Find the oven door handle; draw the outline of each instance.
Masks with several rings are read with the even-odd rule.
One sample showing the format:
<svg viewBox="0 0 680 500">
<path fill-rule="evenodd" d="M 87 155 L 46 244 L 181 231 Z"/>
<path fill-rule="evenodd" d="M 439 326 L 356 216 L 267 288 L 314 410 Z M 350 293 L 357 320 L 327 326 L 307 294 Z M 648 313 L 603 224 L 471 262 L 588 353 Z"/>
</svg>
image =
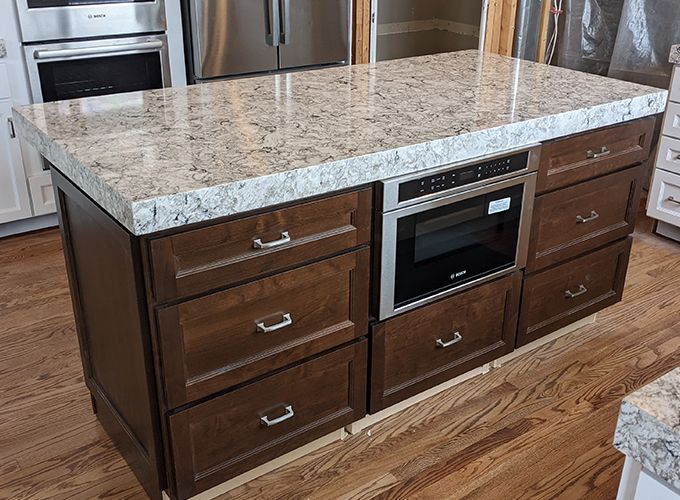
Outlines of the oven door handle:
<svg viewBox="0 0 680 500">
<path fill-rule="evenodd" d="M 32 53 L 35 60 L 58 59 L 72 57 L 94 55 L 104 55 L 135 51 L 149 51 L 161 49 L 164 43 L 160 40 L 149 40 L 144 42 L 114 45 L 110 45 L 93 47 L 87 47 L 68 49 L 58 49 L 36 50 Z"/>
</svg>

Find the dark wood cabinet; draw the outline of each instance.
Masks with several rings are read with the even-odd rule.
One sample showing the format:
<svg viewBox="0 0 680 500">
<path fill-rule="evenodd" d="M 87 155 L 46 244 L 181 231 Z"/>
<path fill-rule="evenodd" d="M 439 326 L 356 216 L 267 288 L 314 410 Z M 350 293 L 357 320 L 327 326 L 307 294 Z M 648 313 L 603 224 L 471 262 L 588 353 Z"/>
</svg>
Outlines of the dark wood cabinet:
<svg viewBox="0 0 680 500">
<path fill-rule="evenodd" d="M 483 285 L 390 319 L 374 326 L 372 336 L 371 393 L 370 411 L 373 413 L 508 353 L 514 349 L 521 284 L 521 273 L 517 273 Z"/>
<path fill-rule="evenodd" d="M 621 300 L 630 253 L 632 239 L 628 238 L 596 251 L 565 262 L 553 268 L 525 277 L 518 333 L 518 346 L 523 345 L 609 306 Z"/>
<path fill-rule="evenodd" d="M 206 396 L 352 340 L 368 333 L 369 249 L 364 249 L 314 263 L 286 272 L 173 306 L 160 309 L 158 313 L 159 336 L 163 362 L 165 385 L 169 407 L 175 407 Z"/>
<path fill-rule="evenodd" d="M 527 271 L 532 272 L 560 262 L 564 260 L 589 251 L 633 233 L 643 178 L 643 165 L 634 167 L 540 196 L 535 200 L 527 266 Z"/>
<path fill-rule="evenodd" d="M 177 496 L 187 498 L 363 417 L 366 405 L 367 342 L 366 339 L 323 355 L 172 415 L 169 417 Z"/>
<path fill-rule="evenodd" d="M 240 219 L 212 225 L 199 229 L 184 231 L 150 241 L 151 264 L 153 279 L 153 292 L 157 303 L 214 290 L 348 250 L 370 242 L 372 199 L 372 189 L 365 189 L 308 202 Z"/>
<path fill-rule="evenodd" d="M 569 186 L 644 162 L 649 156 L 656 118 L 650 117 L 549 142 L 543 145 L 537 181 L 537 194 Z"/>
<path fill-rule="evenodd" d="M 622 294 L 644 169 L 655 119 L 651 117 L 543 144 L 526 269 L 371 325 L 368 299 L 379 292 L 369 276 L 379 273 L 379 263 L 371 261 L 373 188 L 369 186 L 251 213 L 139 237 L 131 235 L 56 170 L 53 174 L 86 383 L 96 404 L 98 418 L 153 500 L 165 489 L 173 500 L 187 498 L 362 418 L 368 404 L 374 413 L 475 368 L 620 300 Z"/>
</svg>

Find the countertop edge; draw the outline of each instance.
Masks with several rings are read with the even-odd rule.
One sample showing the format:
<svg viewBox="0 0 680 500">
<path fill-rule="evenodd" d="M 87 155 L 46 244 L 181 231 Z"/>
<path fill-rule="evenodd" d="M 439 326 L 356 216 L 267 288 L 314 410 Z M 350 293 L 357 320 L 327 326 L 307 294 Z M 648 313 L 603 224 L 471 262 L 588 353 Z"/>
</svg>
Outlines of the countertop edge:
<svg viewBox="0 0 680 500">
<path fill-rule="evenodd" d="M 663 112 L 668 91 L 661 90 L 656 93 L 569 112 L 501 126 L 433 141 L 307 167 L 283 173 L 182 193 L 132 202 L 132 210 L 135 221 L 133 233 L 141 235 L 278 205 L 403 175 L 417 172 L 494 153 L 533 145 L 537 143 L 641 118 Z M 149 216 L 164 213 L 173 214 L 171 220 L 155 218 L 149 225 Z"/>
<path fill-rule="evenodd" d="M 653 115 L 664 111 L 668 92 L 660 89 L 658 92 L 590 107 L 505 125 L 432 141 L 306 167 L 281 173 L 169 195 L 134 201 L 125 199 L 44 133 L 14 108 L 13 113 L 24 138 L 107 212 L 134 235 L 141 236 L 196 223 L 234 215 L 324 194 L 402 175 L 426 170 L 450 163 L 458 162 L 489 154 L 528 146 L 541 142 Z"/>
<path fill-rule="evenodd" d="M 124 227 L 132 232 L 134 218 L 131 204 L 97 176 L 88 168 L 78 163 L 76 159 L 66 151 L 55 141 L 51 139 L 41 130 L 22 115 L 14 106 L 12 112 L 13 120 L 16 127 L 20 132 L 20 136 L 32 146 L 89 197 L 93 199 L 100 207 Z M 98 193 L 96 197 L 89 192 L 94 187 Z"/>
<path fill-rule="evenodd" d="M 676 456 L 680 450 L 680 432 L 647 411 L 635 402 L 630 400 L 630 396 L 623 399 L 618 417 L 613 444 L 616 449 L 638 462 L 646 469 L 662 479 L 675 488 L 680 490 L 680 465 Z"/>
</svg>

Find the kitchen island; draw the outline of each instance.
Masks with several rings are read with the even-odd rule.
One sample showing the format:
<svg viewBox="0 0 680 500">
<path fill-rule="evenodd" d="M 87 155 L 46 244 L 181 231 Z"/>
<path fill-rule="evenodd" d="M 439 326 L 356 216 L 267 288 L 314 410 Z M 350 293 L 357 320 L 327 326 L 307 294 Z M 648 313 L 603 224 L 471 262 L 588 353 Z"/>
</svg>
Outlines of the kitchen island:
<svg viewBox="0 0 680 500">
<path fill-rule="evenodd" d="M 190 497 L 358 421 L 476 369 L 621 300 L 637 206 L 656 115 L 664 110 L 666 91 L 513 59 L 467 51 L 380 63 L 39 105 L 14 110 L 17 129 L 52 165 L 84 371 L 97 416 L 153 499 L 165 489 L 172 498 Z M 484 193 L 478 218 L 492 217 L 497 231 L 479 231 L 492 239 L 503 233 L 514 245 L 511 263 L 492 276 L 441 292 L 433 300 L 388 318 L 379 313 L 381 272 L 386 266 L 381 208 L 382 181 L 406 175 L 446 193 L 441 178 L 471 176 L 470 163 L 511 194 L 495 199 Z M 483 180 L 454 181 L 456 196 L 472 196 Z"/>
</svg>

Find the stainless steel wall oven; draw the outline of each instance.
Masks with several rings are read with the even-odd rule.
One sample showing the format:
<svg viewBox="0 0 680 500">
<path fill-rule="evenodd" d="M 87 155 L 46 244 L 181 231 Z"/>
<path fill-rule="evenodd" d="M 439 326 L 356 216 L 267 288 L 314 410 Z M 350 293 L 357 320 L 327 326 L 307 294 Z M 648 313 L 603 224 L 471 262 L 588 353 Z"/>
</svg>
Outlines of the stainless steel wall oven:
<svg viewBox="0 0 680 500">
<path fill-rule="evenodd" d="M 69 41 L 41 44 L 24 45 L 24 49 L 33 99 L 37 103 L 158 88 L 170 85 L 169 59 L 166 34 L 151 35 L 108 39 Z"/>
<path fill-rule="evenodd" d="M 16 0 L 24 43 L 61 40 L 162 32 L 166 31 L 165 0 Z"/>
<path fill-rule="evenodd" d="M 169 61 L 164 0 L 16 0 L 22 32 L 22 39 L 32 93 L 34 102 L 44 102 L 157 88 L 170 85 Z"/>
<path fill-rule="evenodd" d="M 384 319 L 461 290 L 524 267 L 526 263 L 528 240 L 535 188 L 539 151 L 537 147 L 508 152 L 500 156 L 487 157 L 456 165 L 448 165 L 426 173 L 420 173 L 382 182 L 381 212 L 378 216 L 378 237 L 380 249 L 379 277 L 380 287 L 378 310 L 379 319 Z"/>
</svg>

